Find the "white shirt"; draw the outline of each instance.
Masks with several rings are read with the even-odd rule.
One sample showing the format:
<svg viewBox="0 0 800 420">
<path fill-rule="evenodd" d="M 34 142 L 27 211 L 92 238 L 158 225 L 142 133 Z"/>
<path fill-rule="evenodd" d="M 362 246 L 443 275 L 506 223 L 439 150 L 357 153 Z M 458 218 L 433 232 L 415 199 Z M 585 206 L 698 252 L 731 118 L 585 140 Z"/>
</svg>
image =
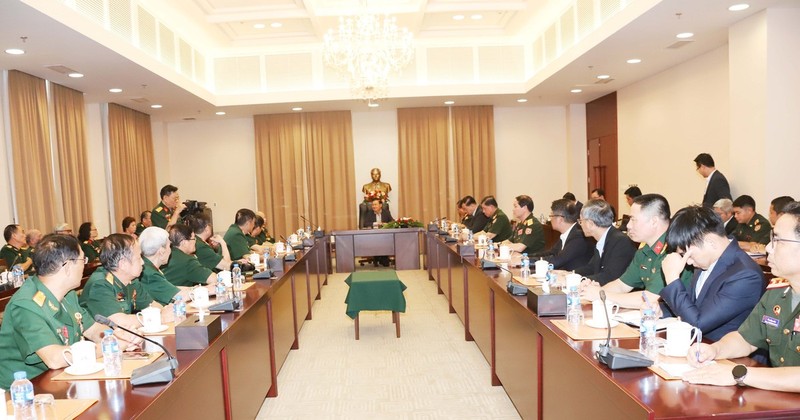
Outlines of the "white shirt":
<svg viewBox="0 0 800 420">
<path fill-rule="evenodd" d="M 708 185 L 710 182 L 710 180 L 713 175 L 716 171 L 716 169 L 715 168 L 706 178 L 706 190 L 707 192 Z"/>
<path fill-rule="evenodd" d="M 560 238 L 562 246 L 562 250 L 563 250 L 567 238 L 569 234 L 576 224 L 577 223 L 573 223 L 570 227 L 570 228 L 560 235 Z"/>
<path fill-rule="evenodd" d="M 695 297 L 698 298 L 700 293 L 701 292 L 705 282 L 708 277 L 713 270 L 718 260 L 710 265 L 708 269 L 701 272 L 698 278 L 695 289 Z"/>
<path fill-rule="evenodd" d="M 602 257 L 604 250 L 605 241 L 607 237 L 609 231 L 611 227 L 609 226 L 604 232 L 601 236 L 599 240 L 597 241 L 596 246 L 595 246 L 598 251 L 600 256 Z"/>
</svg>

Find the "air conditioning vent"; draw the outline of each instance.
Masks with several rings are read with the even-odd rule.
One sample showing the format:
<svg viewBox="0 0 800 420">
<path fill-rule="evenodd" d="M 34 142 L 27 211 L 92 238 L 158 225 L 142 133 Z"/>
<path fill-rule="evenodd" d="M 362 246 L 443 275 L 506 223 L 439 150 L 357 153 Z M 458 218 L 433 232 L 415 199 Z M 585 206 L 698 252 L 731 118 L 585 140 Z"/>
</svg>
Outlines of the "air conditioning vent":
<svg viewBox="0 0 800 420">
<path fill-rule="evenodd" d="M 680 40 L 666 47 L 668 49 L 678 49 L 683 47 L 689 44 L 695 42 L 692 40 Z"/>
</svg>

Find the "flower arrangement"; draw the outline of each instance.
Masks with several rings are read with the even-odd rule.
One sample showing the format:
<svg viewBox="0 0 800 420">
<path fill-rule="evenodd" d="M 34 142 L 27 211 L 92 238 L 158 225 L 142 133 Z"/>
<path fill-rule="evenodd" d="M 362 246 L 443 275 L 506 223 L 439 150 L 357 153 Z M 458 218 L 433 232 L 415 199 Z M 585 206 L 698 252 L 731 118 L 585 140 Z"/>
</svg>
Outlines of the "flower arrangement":
<svg viewBox="0 0 800 420">
<path fill-rule="evenodd" d="M 372 190 L 367 192 L 367 193 L 364 197 L 364 202 L 369 203 L 375 200 L 379 200 L 383 203 L 384 202 L 388 203 L 389 201 L 388 193 L 386 193 L 380 190 Z"/>
<path fill-rule="evenodd" d="M 394 221 L 386 223 L 381 227 L 384 229 L 411 228 L 413 227 L 417 228 L 424 227 L 423 223 L 419 221 L 409 217 L 401 217 Z"/>
</svg>

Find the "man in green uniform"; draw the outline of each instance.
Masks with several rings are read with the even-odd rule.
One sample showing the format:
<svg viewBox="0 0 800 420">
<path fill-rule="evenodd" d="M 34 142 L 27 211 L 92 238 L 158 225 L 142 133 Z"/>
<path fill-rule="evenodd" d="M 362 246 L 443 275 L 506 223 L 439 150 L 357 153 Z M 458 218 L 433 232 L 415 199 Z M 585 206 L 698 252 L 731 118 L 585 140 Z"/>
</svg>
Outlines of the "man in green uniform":
<svg viewBox="0 0 800 420">
<path fill-rule="evenodd" d="M 771 229 L 771 225 L 768 219 L 756 212 L 755 202 L 753 198 L 748 195 L 743 195 L 736 199 L 733 203 L 734 216 L 738 223 L 733 235 L 739 242 L 741 248 L 745 250 L 759 251 L 763 251 L 763 246 L 758 245 L 765 245 L 769 242 Z"/>
<path fill-rule="evenodd" d="M 250 248 L 246 236 L 254 229 L 256 216 L 252 210 L 248 209 L 239 209 L 235 216 L 235 223 L 231 225 L 223 237 L 229 249 L 231 260 L 240 260 L 250 253 Z"/>
<path fill-rule="evenodd" d="M 160 192 L 161 202 L 152 209 L 151 216 L 152 225 L 166 229 L 170 226 L 174 225 L 178 221 L 180 213 L 186 206 L 180 199 L 177 187 L 168 184 L 162 188 Z"/>
<path fill-rule="evenodd" d="M 198 213 L 189 218 L 189 225 L 194 233 L 196 240 L 195 255 L 202 266 L 216 272 L 223 270 L 229 270 L 231 266 L 231 261 L 229 251 L 225 240 L 219 235 L 213 233 L 213 229 L 210 217 L 205 213 Z M 208 245 L 210 241 L 212 245 Z M 213 245 L 217 249 L 212 248 Z"/>
<path fill-rule="evenodd" d="M 691 383 L 714 385 L 736 385 L 788 392 L 800 392 L 800 228 L 800 203 L 794 202 L 785 207 L 785 213 L 778 218 L 767 247 L 767 259 L 774 275 L 779 276 L 771 281 L 766 292 L 738 330 L 728 333 L 716 343 L 693 345 L 688 352 L 689 363 L 695 366 L 702 365 L 711 360 L 744 357 L 759 349 L 768 351 L 772 367 L 749 367 L 719 363 L 705 366 L 684 375 L 684 380 Z"/>
<path fill-rule="evenodd" d="M 494 196 L 487 196 L 482 200 L 481 205 L 483 213 L 489 220 L 483 230 L 488 238 L 497 243 L 504 241 L 510 238 L 512 234 L 510 222 L 508 218 L 503 211 L 498 208 L 497 202 Z"/>
<path fill-rule="evenodd" d="M 140 222 L 137 224 L 135 234 L 139 237 L 144 230 L 152 225 L 151 215 L 151 211 L 146 210 L 141 213 L 140 218 Z"/>
<path fill-rule="evenodd" d="M 160 267 L 168 281 L 176 286 L 184 286 L 189 287 L 197 285 L 207 285 L 211 295 L 213 293 L 216 282 L 216 274 L 206 267 L 203 267 L 195 256 L 196 244 L 196 240 L 195 235 L 188 226 L 181 224 L 177 224 L 170 227 L 169 232 L 169 238 L 171 245 L 171 255 L 167 264 Z"/>
<path fill-rule="evenodd" d="M 641 291 L 646 291 L 650 305 L 655 305 L 660 298 L 659 292 L 665 287 L 666 283 L 662 274 L 661 262 L 667 254 L 666 234 L 670 221 L 670 209 L 667 200 L 659 194 L 644 194 L 634 199 L 631 209 L 631 216 L 628 226 L 628 234 L 631 240 L 642 243 L 625 272 L 617 279 L 606 284 L 601 288 L 605 291 L 608 300 L 617 303 L 622 307 L 639 309 L 645 303 Z M 599 293 L 601 286 L 595 281 L 584 283 L 581 298 L 591 301 L 599 299 Z M 693 272 L 685 268 L 680 277 L 684 283 L 689 283 Z"/>
<path fill-rule="evenodd" d="M 138 279 L 142 271 L 143 262 L 141 254 L 141 250 L 136 238 L 126 234 L 112 234 L 104 239 L 101 249 L 100 260 L 102 267 L 98 267 L 88 280 L 80 296 L 80 303 L 93 316 L 99 314 L 108 317 L 111 321 L 130 329 L 137 329 L 141 325 L 135 315 L 150 305 L 161 309 L 162 322 L 170 322 L 173 318 L 171 307 L 166 307 L 156 302 Z"/>
<path fill-rule="evenodd" d="M 526 195 L 520 195 L 515 198 L 513 205 L 513 215 L 518 222 L 510 238 L 503 243 L 509 246 L 512 250 L 521 253 L 527 253 L 531 255 L 544 249 L 545 244 L 543 227 L 539 221 L 533 215 L 534 204 L 532 198 Z"/>
<path fill-rule="evenodd" d="M 248 241 L 248 246 L 251 247 L 254 245 L 262 245 L 265 241 L 259 238 L 263 231 L 265 222 L 264 218 L 259 215 L 256 215 L 254 226 L 253 230 L 245 237 Z"/>
<path fill-rule="evenodd" d="M 44 237 L 39 244 L 33 258 L 39 274 L 28 279 L 13 296 L 7 305 L 0 333 L 0 388 L 9 389 L 15 371 L 26 371 L 28 378 L 33 378 L 50 369 L 65 368 L 67 364 L 62 355 L 62 351 L 83 338 L 99 343 L 102 339 L 102 334 L 107 327 L 96 323 L 88 312 L 80 306 L 74 289 L 80 286 L 85 260 L 76 238 L 70 236 L 50 234 Z M 120 348 L 125 349 L 142 341 L 118 329 L 114 334 L 121 340 Z"/>
<path fill-rule="evenodd" d="M 7 244 L 0 249 L 0 258 L 4 259 L 10 270 L 14 265 L 18 265 L 28 274 L 35 272 L 33 262 L 30 256 L 30 249 L 26 247 L 26 235 L 24 230 L 21 225 L 12 224 L 5 227 L 4 232 L 4 238 Z"/>
<path fill-rule="evenodd" d="M 142 273 L 139 279 L 142 284 L 155 301 L 163 305 L 169 304 L 177 295 L 181 295 L 184 299 L 188 298 L 189 289 L 185 288 L 182 290 L 168 281 L 159 267 L 167 263 L 171 254 L 171 249 L 168 234 L 166 230 L 156 227 L 149 227 L 143 231 L 139 238 L 144 264 Z"/>
</svg>

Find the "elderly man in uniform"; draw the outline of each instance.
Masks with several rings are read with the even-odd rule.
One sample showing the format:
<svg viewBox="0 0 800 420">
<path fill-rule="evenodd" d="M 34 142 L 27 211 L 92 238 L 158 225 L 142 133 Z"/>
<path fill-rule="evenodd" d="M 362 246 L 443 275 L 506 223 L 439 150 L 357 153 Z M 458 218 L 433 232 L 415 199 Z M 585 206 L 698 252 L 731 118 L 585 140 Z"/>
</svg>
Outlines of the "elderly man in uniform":
<svg viewBox="0 0 800 420">
<path fill-rule="evenodd" d="M 748 195 L 743 195 L 736 199 L 733 203 L 734 216 L 738 223 L 738 227 L 734 230 L 733 235 L 739 242 L 740 247 L 745 251 L 758 252 L 763 252 L 766 245 L 769 241 L 771 229 L 771 225 L 768 219 L 756 212 L 756 204 L 753 198 Z"/>
<path fill-rule="evenodd" d="M 98 267 L 89 278 L 80 296 L 80 303 L 93 316 L 99 314 L 107 317 L 117 324 L 133 329 L 141 326 L 135 314 L 150 306 L 161 309 L 161 314 L 163 322 L 169 322 L 174 318 L 171 306 L 165 306 L 155 301 L 144 286 L 139 280 L 143 267 L 143 262 L 140 246 L 136 238 L 127 234 L 112 234 L 104 239 L 101 247 L 100 260 L 102 267 Z"/>
<path fill-rule="evenodd" d="M 25 247 L 27 246 L 25 230 L 20 225 L 12 224 L 5 227 L 4 232 L 4 238 L 7 244 L 0 249 L 0 258 L 4 259 L 9 268 L 15 265 L 19 265 L 26 273 L 32 273 L 34 270 L 33 260 L 30 256 L 30 249 Z"/>
<path fill-rule="evenodd" d="M 36 229 L 32 229 L 27 231 L 26 238 L 26 243 L 30 253 L 32 253 L 35 249 L 37 245 L 42 238 L 42 232 Z"/>
<path fill-rule="evenodd" d="M 800 333 L 800 276 L 800 203 L 794 202 L 784 207 L 784 214 L 779 217 L 771 234 L 771 241 L 767 246 L 768 262 L 773 274 L 779 277 L 770 282 L 765 293 L 737 331 L 729 333 L 713 344 L 702 343 L 691 347 L 687 356 L 690 364 L 702 367 L 684 375 L 683 380 L 691 383 L 724 386 L 738 385 L 787 392 L 800 392 Z M 750 367 L 718 363 L 706 365 L 707 361 L 718 359 L 730 359 L 748 356 L 758 349 L 768 350 L 772 367 Z"/>
<path fill-rule="evenodd" d="M 512 231 L 509 219 L 502 210 L 498 208 L 497 202 L 494 196 L 486 196 L 481 202 L 481 207 L 484 214 L 489 220 L 483 230 L 488 238 L 498 243 L 510 238 L 512 234 Z"/>
<path fill-rule="evenodd" d="M 550 220 L 553 229 L 561 234 L 559 238 L 549 250 L 532 254 L 534 258 L 543 258 L 552 263 L 555 269 L 572 270 L 587 264 L 592 255 L 592 245 L 577 222 L 578 214 L 576 206 L 568 199 L 560 199 L 552 202 Z"/>
<path fill-rule="evenodd" d="M 139 241 L 144 262 L 142 272 L 139 279 L 153 299 L 162 305 L 168 305 L 176 296 L 180 295 L 186 302 L 189 294 L 189 288 L 179 288 L 168 281 L 159 267 L 167 263 L 171 254 L 171 250 L 168 232 L 163 229 L 156 227 L 149 227 L 144 230 L 140 236 Z"/>
<path fill-rule="evenodd" d="M 516 197 L 513 203 L 513 215 L 518 222 L 510 238 L 502 243 L 507 245 L 513 250 L 519 253 L 527 253 L 530 255 L 543 249 L 545 244 L 543 228 L 540 222 L 533 215 L 534 204 L 532 198 L 526 195 L 521 195 Z"/>
<path fill-rule="evenodd" d="M 641 290 L 649 291 L 654 298 L 666 286 L 662 273 L 661 262 L 667 254 L 666 234 L 670 221 L 670 209 L 666 198 L 658 194 L 645 194 L 636 198 L 631 208 L 631 216 L 629 224 L 629 237 L 633 240 L 642 243 L 625 272 L 617 279 L 610 282 L 602 287 L 610 301 L 614 302 L 625 308 L 640 308 L 644 302 L 642 296 Z M 582 293 L 582 298 L 592 301 L 598 299 L 601 286 L 596 282 L 584 282 Z M 682 281 L 688 282 L 692 271 L 684 270 L 680 277 Z"/>
<path fill-rule="evenodd" d="M 196 237 L 195 255 L 202 266 L 213 271 L 218 271 L 230 269 L 232 262 L 226 241 L 220 235 L 214 234 L 210 216 L 205 213 L 198 213 L 189 218 L 189 224 Z"/>
<path fill-rule="evenodd" d="M 143 231 L 147 228 L 152 226 L 151 211 L 145 209 L 140 215 L 140 222 L 136 226 L 135 234 L 138 238 Z"/>
<path fill-rule="evenodd" d="M 602 286 L 618 278 L 623 274 L 633 258 L 636 248 L 631 240 L 623 233 L 613 226 L 613 214 L 609 204 L 603 200 L 591 200 L 586 203 L 581 211 L 581 217 L 580 221 L 583 232 L 586 236 L 591 236 L 596 242 L 592 256 L 588 263 L 582 267 L 576 268 L 575 272 L 587 277 Z"/>
<path fill-rule="evenodd" d="M 167 184 L 160 191 L 161 202 L 153 208 L 151 215 L 151 221 L 152 225 L 166 229 L 170 226 L 176 224 L 180 216 L 181 211 L 186 208 L 185 203 L 181 202 L 177 187 Z"/>
<path fill-rule="evenodd" d="M 106 326 L 94 322 L 88 311 L 81 307 L 74 289 L 80 286 L 85 260 L 76 238 L 71 236 L 51 234 L 43 237 L 32 258 L 39 274 L 28 279 L 13 296 L 6 307 L 0 334 L 0 388 L 9 389 L 15 371 L 26 371 L 29 380 L 49 370 L 67 367 L 62 351 L 84 338 L 100 343 Z M 120 341 L 120 347 L 124 349 L 140 344 L 141 339 L 117 329 L 114 333 Z"/>
<path fill-rule="evenodd" d="M 168 281 L 177 286 L 184 286 L 189 287 L 197 285 L 205 285 L 209 290 L 209 294 L 214 294 L 214 287 L 217 281 L 216 274 L 210 269 L 203 266 L 194 255 L 196 251 L 196 236 L 192 231 L 190 227 L 182 224 L 177 224 L 170 227 L 169 231 L 169 238 L 171 245 L 171 255 L 167 264 L 160 267 Z"/>
</svg>

